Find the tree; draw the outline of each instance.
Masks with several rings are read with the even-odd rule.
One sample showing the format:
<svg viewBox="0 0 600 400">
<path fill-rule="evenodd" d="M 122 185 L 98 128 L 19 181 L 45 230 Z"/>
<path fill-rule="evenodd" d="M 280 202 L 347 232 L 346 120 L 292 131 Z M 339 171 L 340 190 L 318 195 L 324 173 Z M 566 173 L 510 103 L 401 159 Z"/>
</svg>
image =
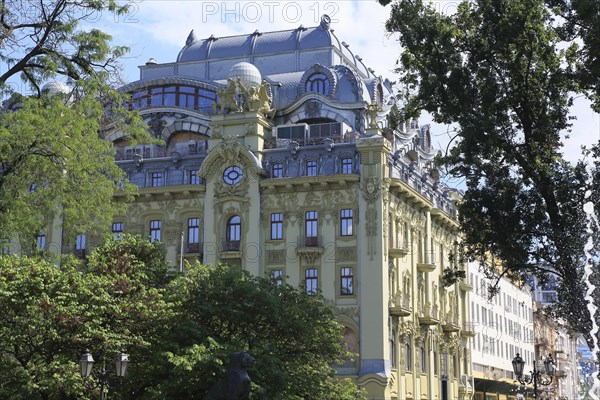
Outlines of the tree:
<svg viewBox="0 0 600 400">
<path fill-rule="evenodd" d="M 119 70 L 117 61 L 128 49 L 122 46 L 111 47 L 111 36 L 97 29 L 81 30 L 77 28 L 80 22 L 96 18 L 106 11 L 120 16 L 128 11 L 130 5 L 126 2 L 120 3 L 113 0 L 36 0 L 7 2 L 3 0 L 0 5 L 0 59 L 7 67 L 0 76 L 0 88 L 7 90 L 6 84 L 12 78 L 19 75 L 24 82 L 28 84 L 37 96 L 41 96 L 42 83 L 58 75 L 62 75 L 75 81 L 97 76 L 102 72 L 109 72 L 113 78 Z M 104 73 L 102 80 L 110 76 Z"/>
<path fill-rule="evenodd" d="M 526 272 L 535 272 L 542 278 L 549 272 L 557 275 L 560 283 L 558 314 L 579 331 L 589 333 L 590 319 L 583 298 L 582 274 L 585 218 L 582 208 L 587 176 L 584 166 L 568 164 L 560 154 L 561 135 L 569 129 L 569 108 L 578 85 L 575 79 L 577 46 L 563 43 L 555 24 L 555 13 L 541 0 L 479 0 L 461 3 L 454 15 L 441 15 L 418 0 L 401 0 L 393 3 L 386 29 L 397 33 L 404 49 L 399 61 L 401 81 L 410 93 L 410 100 L 403 106 L 408 116 L 423 110 L 429 111 L 437 123 L 457 124 L 458 128 L 452 149 L 442 160 L 452 175 L 465 178 L 467 189 L 459 207 L 461 227 L 469 256 L 483 258 L 489 254 L 504 261 L 504 274 L 519 276 Z"/>
<path fill-rule="evenodd" d="M 171 317 L 171 307 L 164 299 L 164 286 L 167 280 L 164 256 L 159 248 L 137 237 L 125 237 L 120 240 L 110 240 L 95 250 L 90 257 L 88 271 L 82 273 L 73 257 L 64 261 L 60 267 L 41 259 L 11 256 L 0 257 L 0 374 L 3 378 L 0 382 L 0 398 L 17 400 L 82 399 L 97 399 L 93 377 L 84 383 L 79 374 L 78 361 L 84 349 L 89 348 L 99 363 L 105 356 L 110 367 L 112 358 L 122 349 L 126 350 L 134 362 L 143 364 L 146 351 L 158 334 L 168 328 L 167 322 Z"/>
<path fill-rule="evenodd" d="M 0 75 L 0 93 L 14 93 L 0 117 L 0 233 L 0 241 L 19 235 L 25 247 L 29 249 L 29 240 L 40 232 L 53 218 L 65 219 L 65 234 L 72 237 L 76 233 L 105 231 L 114 213 L 122 211 L 123 205 L 111 203 L 113 195 L 120 192 L 130 195 L 134 193 L 134 186 L 126 184 L 123 172 L 116 166 L 110 144 L 101 140 L 102 132 L 107 128 L 124 131 L 124 140 L 153 142 L 138 115 L 123 108 L 124 100 L 111 84 L 118 82 L 119 58 L 127 51 L 126 47 L 111 45 L 109 35 L 97 29 L 80 29 L 79 24 L 107 12 L 119 15 L 126 13 L 129 5 L 111 0 L 32 0 L 0 2 L 0 61 L 4 66 Z M 71 83 L 67 93 L 44 97 L 43 84 L 59 76 Z M 25 97 L 15 92 L 13 85 L 18 76 L 33 91 L 33 95 Z"/>
<path fill-rule="evenodd" d="M 547 0 L 548 6 L 561 18 L 557 18 L 555 23 L 559 23 L 557 30 L 563 41 L 579 43 L 574 49 L 576 52 L 577 66 L 574 77 L 580 85 L 579 90 L 585 93 L 592 102 L 595 111 L 600 112 L 600 33 L 598 29 L 600 25 L 600 5 L 597 1 L 579 0 L 570 1 L 560 0 Z"/>
<path fill-rule="evenodd" d="M 62 218 L 65 237 L 71 237 L 76 233 L 86 232 L 92 234 L 105 231 L 110 224 L 113 214 L 123 211 L 124 203 L 112 202 L 114 195 L 119 192 L 131 196 L 135 188 L 127 183 L 125 174 L 115 163 L 111 143 L 102 139 L 99 134 L 105 109 L 96 96 L 98 93 L 90 89 L 90 93 L 86 93 L 71 101 L 66 101 L 64 95 L 22 99 L 17 110 L 3 113 L 0 118 L 0 238 L 5 240 L 19 235 L 24 248 L 30 248 L 30 241 L 55 218 Z M 130 125 L 133 135 L 138 138 L 146 137 L 146 132 L 139 117 L 132 116 Z"/>
<path fill-rule="evenodd" d="M 267 278 L 253 277 L 238 268 L 221 265 L 217 267 L 191 266 L 187 273 L 172 283 L 171 294 L 178 312 L 178 319 L 172 324 L 170 333 L 152 352 L 160 355 L 145 377 L 137 377 L 140 382 L 160 381 L 158 385 L 147 389 L 146 396 L 156 399 L 181 398 L 202 398 L 214 382 L 222 376 L 231 353 L 241 350 L 247 351 L 256 358 L 256 363 L 249 371 L 253 383 L 252 392 L 257 398 L 280 399 L 356 399 L 361 394 L 354 384 L 336 379 L 332 366 L 341 358 L 341 327 L 335 321 L 331 310 L 320 297 L 307 295 L 304 291 L 285 285 L 279 286 Z M 147 398 L 134 389 L 140 396 L 131 398 Z"/>
</svg>

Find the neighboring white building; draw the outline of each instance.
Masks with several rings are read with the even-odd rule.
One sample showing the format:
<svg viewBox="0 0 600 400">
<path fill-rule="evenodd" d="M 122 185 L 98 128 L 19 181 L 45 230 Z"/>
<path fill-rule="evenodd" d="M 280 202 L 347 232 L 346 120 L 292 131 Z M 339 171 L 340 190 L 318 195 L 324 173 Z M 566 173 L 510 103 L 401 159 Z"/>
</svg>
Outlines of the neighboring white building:
<svg viewBox="0 0 600 400">
<path fill-rule="evenodd" d="M 507 279 L 501 278 L 498 285 L 499 290 L 493 298 L 488 299 L 488 287 L 496 281 L 487 278 L 476 261 L 468 265 L 469 274 L 468 278 L 474 289 L 470 297 L 471 321 L 473 321 L 475 335 L 472 340 L 472 365 L 475 382 L 475 400 L 502 400 L 515 399 L 523 397 L 519 392 L 519 386 L 514 384 L 512 361 L 518 352 L 526 363 L 526 372 L 531 368 L 534 357 L 534 350 L 533 335 L 534 331 L 531 293 L 528 287 L 521 287 L 517 286 Z"/>
</svg>

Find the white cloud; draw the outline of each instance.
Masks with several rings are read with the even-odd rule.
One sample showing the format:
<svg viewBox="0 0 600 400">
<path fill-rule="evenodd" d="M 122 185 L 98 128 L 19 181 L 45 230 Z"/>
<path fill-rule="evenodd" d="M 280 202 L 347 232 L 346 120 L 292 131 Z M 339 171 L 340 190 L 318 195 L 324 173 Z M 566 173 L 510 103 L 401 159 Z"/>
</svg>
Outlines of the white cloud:
<svg viewBox="0 0 600 400">
<path fill-rule="evenodd" d="M 250 33 L 254 31 L 269 31 L 293 29 L 301 25 L 308 27 L 318 25 L 322 14 L 328 14 L 332 19 L 332 27 L 339 40 L 348 43 L 352 52 L 361 56 L 367 66 L 374 69 L 377 74 L 393 81 L 397 79 L 392 72 L 400 52 L 399 44 L 385 32 L 385 22 L 389 15 L 389 7 L 383 7 L 374 0 L 319 1 L 315 0 L 280 1 L 258 0 L 225 1 L 175 0 L 131 0 L 132 9 L 128 15 L 117 18 L 105 16 L 101 21 L 101 28 L 114 36 L 114 43 L 127 45 L 132 48 L 131 57 L 125 60 L 124 76 L 129 82 L 138 79 L 137 67 L 152 57 L 160 63 L 174 62 L 192 28 L 198 37 L 206 38 L 213 34 L 218 37 Z M 598 114 L 592 112 L 587 101 L 579 99 L 572 111 L 577 116 L 570 139 L 565 140 L 564 152 L 567 159 L 573 161 L 581 158 L 580 145 L 598 142 L 600 131 Z M 448 144 L 447 126 L 432 124 L 432 133 L 442 149 Z M 433 6 L 445 13 L 453 13 L 458 2 L 439 0 L 432 2 Z M 420 123 L 429 123 L 428 116 L 423 114 Z"/>
</svg>

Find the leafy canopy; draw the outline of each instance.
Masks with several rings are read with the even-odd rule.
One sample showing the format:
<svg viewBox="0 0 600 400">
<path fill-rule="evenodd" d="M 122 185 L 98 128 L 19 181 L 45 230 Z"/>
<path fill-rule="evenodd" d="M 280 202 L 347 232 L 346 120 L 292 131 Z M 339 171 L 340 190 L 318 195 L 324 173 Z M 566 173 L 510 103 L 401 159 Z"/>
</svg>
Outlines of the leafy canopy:
<svg viewBox="0 0 600 400">
<path fill-rule="evenodd" d="M 0 62 L 6 66 L 0 76 L 0 89 L 10 92 L 15 90 L 9 84 L 12 78 L 18 76 L 33 90 L 37 97 L 41 96 L 41 87 L 44 82 L 58 75 L 77 81 L 92 77 L 104 80 L 116 78 L 119 70 L 117 61 L 128 49 L 122 46 L 110 46 L 111 36 L 96 28 L 79 29 L 80 22 L 92 21 L 105 12 L 121 15 L 129 9 L 129 3 L 109 0 L 29 0 L 27 1 L 3 1 L 0 6 Z"/>
<path fill-rule="evenodd" d="M 479 0 L 461 2 L 455 14 L 442 15 L 419 0 L 400 0 L 392 3 L 387 29 L 398 34 L 403 48 L 398 67 L 408 100 L 404 105 L 405 115 L 413 115 L 422 110 L 429 111 L 437 123 L 456 124 L 458 128 L 452 149 L 441 160 L 453 176 L 465 178 L 467 189 L 459 208 L 461 225 L 469 256 L 485 259 L 490 254 L 504 262 L 504 274 L 520 276 L 525 272 L 536 272 L 541 278 L 548 270 L 558 276 L 561 288 L 559 292 L 559 314 L 581 332 L 589 332 L 590 316 L 584 310 L 582 274 L 585 219 L 582 203 L 587 175 L 584 166 L 566 163 L 561 153 L 562 134 L 569 129 L 569 108 L 572 104 L 572 95 L 579 87 L 576 77 L 580 67 L 577 63 L 578 46 L 563 42 L 564 34 L 557 26 L 556 13 L 542 0 Z"/>
</svg>

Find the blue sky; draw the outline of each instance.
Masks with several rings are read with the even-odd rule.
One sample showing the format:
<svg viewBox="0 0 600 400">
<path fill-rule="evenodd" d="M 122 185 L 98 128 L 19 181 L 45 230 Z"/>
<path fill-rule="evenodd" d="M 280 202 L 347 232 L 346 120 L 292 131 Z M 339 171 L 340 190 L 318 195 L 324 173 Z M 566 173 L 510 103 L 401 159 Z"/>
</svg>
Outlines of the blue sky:
<svg viewBox="0 0 600 400">
<path fill-rule="evenodd" d="M 400 49 L 396 41 L 385 32 L 384 25 L 389 13 L 389 7 L 383 7 L 373 0 L 318 1 L 314 0 L 280 1 L 229 0 L 225 1 L 175 0 L 128 0 L 130 7 L 129 14 L 117 17 L 105 14 L 88 18 L 85 25 L 92 25 L 111 34 L 115 44 L 130 46 L 131 52 L 123 61 L 123 78 L 127 83 L 139 79 L 138 66 L 153 58 L 162 63 L 175 61 L 178 53 L 184 45 L 189 32 L 193 29 L 198 37 L 206 38 L 213 34 L 218 37 L 262 31 L 293 29 L 301 25 L 308 26 L 317 26 L 323 13 L 332 17 L 332 27 L 340 40 L 349 44 L 351 52 L 362 57 L 368 67 L 373 68 L 377 74 L 396 81 L 393 71 Z M 577 117 L 570 139 L 565 140 L 565 155 L 570 161 L 581 158 L 580 146 L 598 141 L 600 134 L 599 115 L 592 112 L 586 100 L 578 98 L 572 114 Z M 434 143 L 445 149 L 452 127 L 431 124 Z M 451 13 L 456 9 L 457 1 L 437 0 L 431 4 L 442 13 Z M 420 124 L 431 123 L 430 118 L 426 114 L 420 118 Z"/>
</svg>

